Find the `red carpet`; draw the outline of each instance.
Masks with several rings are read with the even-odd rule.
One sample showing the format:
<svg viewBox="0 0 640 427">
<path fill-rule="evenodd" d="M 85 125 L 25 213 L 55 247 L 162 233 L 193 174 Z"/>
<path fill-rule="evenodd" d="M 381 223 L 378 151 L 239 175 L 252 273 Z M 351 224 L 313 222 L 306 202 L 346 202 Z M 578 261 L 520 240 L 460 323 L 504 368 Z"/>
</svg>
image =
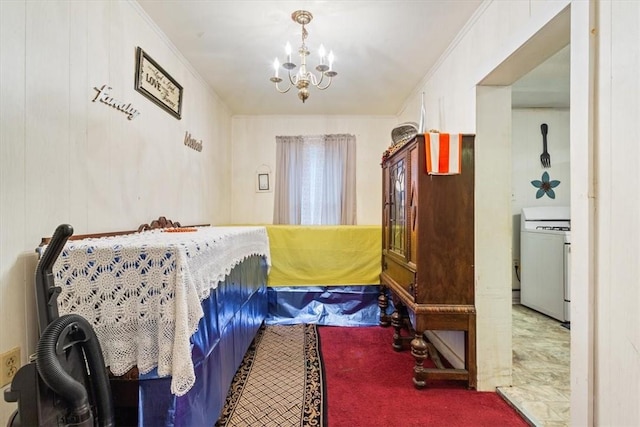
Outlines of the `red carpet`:
<svg viewBox="0 0 640 427">
<path fill-rule="evenodd" d="M 329 427 L 342 427 L 369 426 L 373 427 L 448 426 L 524 426 L 528 425 L 513 409 L 494 392 L 479 392 L 467 389 L 463 382 L 447 381 L 428 381 L 426 389 L 418 390 L 413 387 L 412 380 L 414 361 L 409 349 L 399 352 L 392 350 L 393 328 L 371 327 L 335 327 L 323 326 L 318 328 L 325 372 Z"/>
</svg>

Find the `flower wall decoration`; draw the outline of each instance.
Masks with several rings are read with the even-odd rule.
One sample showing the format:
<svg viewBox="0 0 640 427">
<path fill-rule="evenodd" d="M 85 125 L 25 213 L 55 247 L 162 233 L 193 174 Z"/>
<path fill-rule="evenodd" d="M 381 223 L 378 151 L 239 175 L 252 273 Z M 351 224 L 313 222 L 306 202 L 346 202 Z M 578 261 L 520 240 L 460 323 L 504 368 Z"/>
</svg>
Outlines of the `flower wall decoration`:
<svg viewBox="0 0 640 427">
<path fill-rule="evenodd" d="M 542 175 L 541 180 L 534 180 L 530 182 L 534 187 L 538 188 L 536 195 L 536 199 L 540 198 L 546 194 L 550 199 L 555 199 L 555 193 L 553 189 L 560 184 L 560 180 L 550 180 L 548 172 L 545 171 Z"/>
</svg>

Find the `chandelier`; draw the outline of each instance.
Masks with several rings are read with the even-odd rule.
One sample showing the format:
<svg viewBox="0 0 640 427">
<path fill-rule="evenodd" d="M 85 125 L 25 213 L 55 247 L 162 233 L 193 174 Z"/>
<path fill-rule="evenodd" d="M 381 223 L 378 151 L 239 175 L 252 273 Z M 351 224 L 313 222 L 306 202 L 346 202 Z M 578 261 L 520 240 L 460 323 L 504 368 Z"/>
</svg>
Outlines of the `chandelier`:
<svg viewBox="0 0 640 427">
<path fill-rule="evenodd" d="M 302 26 L 302 42 L 298 50 L 300 57 L 300 66 L 297 72 L 292 75 L 292 70 L 298 66 L 291 59 L 291 45 L 287 42 L 285 49 L 286 55 L 285 62 L 281 66 L 286 70 L 289 82 L 286 89 L 281 89 L 279 85 L 283 80 L 279 75 L 280 64 L 278 58 L 275 59 L 273 64 L 274 72 L 274 76 L 270 78 L 271 82 L 275 83 L 276 90 L 281 93 L 287 93 L 294 85 L 298 90 L 298 96 L 304 103 L 309 96 L 309 92 L 308 88 L 312 86 L 316 87 L 320 90 L 325 90 L 331 85 L 332 79 L 338 74 L 332 69 L 334 60 L 333 51 L 329 52 L 328 57 L 322 44 L 319 49 L 320 64 L 315 67 L 319 74 L 319 77 L 315 74 L 307 69 L 307 57 L 310 53 L 305 43 L 308 33 L 305 26 L 314 18 L 309 11 L 299 10 L 292 13 L 292 20 Z"/>
</svg>

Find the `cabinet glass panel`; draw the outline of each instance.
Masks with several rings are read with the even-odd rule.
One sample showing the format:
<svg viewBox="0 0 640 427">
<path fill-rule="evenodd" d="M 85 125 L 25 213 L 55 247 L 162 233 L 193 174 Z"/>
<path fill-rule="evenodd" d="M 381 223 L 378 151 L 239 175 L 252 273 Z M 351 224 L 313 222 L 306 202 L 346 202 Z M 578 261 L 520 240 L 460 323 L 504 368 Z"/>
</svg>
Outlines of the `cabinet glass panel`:
<svg viewBox="0 0 640 427">
<path fill-rule="evenodd" d="M 405 205 L 406 193 L 406 169 L 405 160 L 402 159 L 391 165 L 389 170 L 390 184 L 390 214 L 389 218 L 390 234 L 390 243 L 389 248 L 393 251 L 404 255 L 405 251 L 406 227 Z"/>
</svg>

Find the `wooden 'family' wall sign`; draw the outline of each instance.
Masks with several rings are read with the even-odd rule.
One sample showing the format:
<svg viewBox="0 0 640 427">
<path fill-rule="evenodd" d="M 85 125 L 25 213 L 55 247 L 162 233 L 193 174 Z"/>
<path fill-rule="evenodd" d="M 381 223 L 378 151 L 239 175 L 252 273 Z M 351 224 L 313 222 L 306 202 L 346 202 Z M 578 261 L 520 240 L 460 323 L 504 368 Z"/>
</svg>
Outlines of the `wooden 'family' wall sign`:
<svg viewBox="0 0 640 427">
<path fill-rule="evenodd" d="M 129 103 L 124 102 L 116 99 L 109 95 L 112 88 L 107 85 L 103 85 L 100 89 L 93 87 L 98 92 L 96 96 L 93 100 L 93 102 L 99 101 L 116 109 L 128 115 L 127 118 L 131 120 L 138 116 L 141 112 L 135 108 Z"/>
</svg>

